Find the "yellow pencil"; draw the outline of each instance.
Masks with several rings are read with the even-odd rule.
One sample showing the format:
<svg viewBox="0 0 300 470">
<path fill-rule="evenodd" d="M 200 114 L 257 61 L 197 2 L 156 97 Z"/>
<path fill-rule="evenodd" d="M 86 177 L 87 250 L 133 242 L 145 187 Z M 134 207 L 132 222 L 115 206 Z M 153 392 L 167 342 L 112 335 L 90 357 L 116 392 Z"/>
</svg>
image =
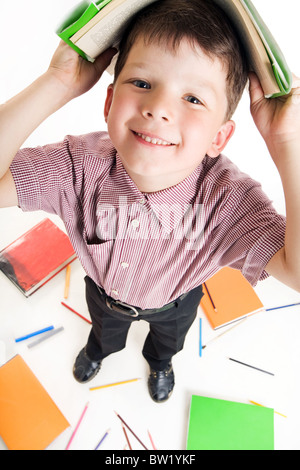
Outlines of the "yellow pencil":
<svg viewBox="0 0 300 470">
<path fill-rule="evenodd" d="M 133 382 L 140 380 L 140 378 L 134 378 L 136 379 L 131 379 L 119 382 L 108 384 L 103 385 L 95 387 L 90 388 L 89 390 L 92 391 L 101 389 L 105 388 L 119 385 L 128 383 Z"/>
<path fill-rule="evenodd" d="M 68 297 L 69 291 L 70 279 L 71 269 L 71 265 L 69 264 L 66 269 L 65 287 L 64 294 L 64 298 L 67 299 Z"/>
<path fill-rule="evenodd" d="M 259 406 L 264 407 L 264 406 L 256 402 L 249 400 L 249 402 L 255 405 Z M 274 413 L 275 413 L 283 417 L 287 418 L 288 417 L 284 415 L 278 412 L 277 413 L 274 409 Z"/>
</svg>

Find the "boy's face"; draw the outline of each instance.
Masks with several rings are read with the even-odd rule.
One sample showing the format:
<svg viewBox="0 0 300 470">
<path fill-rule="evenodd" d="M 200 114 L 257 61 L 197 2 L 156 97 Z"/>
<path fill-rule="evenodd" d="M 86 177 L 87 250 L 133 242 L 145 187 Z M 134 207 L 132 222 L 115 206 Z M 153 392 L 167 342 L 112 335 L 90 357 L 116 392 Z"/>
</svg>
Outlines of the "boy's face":
<svg viewBox="0 0 300 470">
<path fill-rule="evenodd" d="M 227 108 L 226 87 L 226 70 L 218 59 L 212 60 L 198 46 L 192 47 L 187 40 L 183 40 L 176 52 L 172 48 L 162 47 L 155 43 L 146 46 L 141 37 L 131 49 L 126 62 L 115 84 L 109 86 L 105 106 L 105 116 L 112 141 L 126 170 L 141 191 L 148 192 L 158 191 L 177 184 L 193 172 L 207 154 L 212 158 L 218 156 L 225 146 L 234 131 L 234 123 L 230 121 L 224 122 Z"/>
</svg>

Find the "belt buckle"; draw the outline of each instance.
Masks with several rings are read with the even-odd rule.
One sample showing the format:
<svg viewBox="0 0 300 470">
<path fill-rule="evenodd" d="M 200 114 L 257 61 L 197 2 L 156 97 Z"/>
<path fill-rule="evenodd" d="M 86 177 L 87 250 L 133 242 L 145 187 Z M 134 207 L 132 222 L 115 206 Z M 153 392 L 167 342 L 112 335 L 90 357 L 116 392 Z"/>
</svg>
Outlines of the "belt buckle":
<svg viewBox="0 0 300 470">
<path fill-rule="evenodd" d="M 139 313 L 135 307 L 129 305 L 118 300 L 114 300 L 108 301 L 110 300 L 106 299 L 106 302 L 109 308 L 113 310 L 120 312 L 118 313 L 126 314 L 132 317 L 136 317 L 140 314 Z M 118 308 L 118 304 L 119 305 L 125 309 L 132 311 L 134 313 L 126 312 L 120 308 Z"/>
</svg>

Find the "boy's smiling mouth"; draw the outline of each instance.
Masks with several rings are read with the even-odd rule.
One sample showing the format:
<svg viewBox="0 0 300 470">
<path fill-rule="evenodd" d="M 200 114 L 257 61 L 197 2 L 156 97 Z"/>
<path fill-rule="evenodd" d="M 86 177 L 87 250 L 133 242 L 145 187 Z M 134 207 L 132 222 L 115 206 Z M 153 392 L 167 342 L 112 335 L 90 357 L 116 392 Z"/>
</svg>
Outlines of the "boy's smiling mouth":
<svg viewBox="0 0 300 470">
<path fill-rule="evenodd" d="M 172 146 L 176 144 L 164 140 L 158 137 L 156 137 L 146 134 L 138 132 L 132 131 L 135 136 L 136 136 L 147 143 L 149 143 L 153 145 L 162 146 Z"/>
</svg>

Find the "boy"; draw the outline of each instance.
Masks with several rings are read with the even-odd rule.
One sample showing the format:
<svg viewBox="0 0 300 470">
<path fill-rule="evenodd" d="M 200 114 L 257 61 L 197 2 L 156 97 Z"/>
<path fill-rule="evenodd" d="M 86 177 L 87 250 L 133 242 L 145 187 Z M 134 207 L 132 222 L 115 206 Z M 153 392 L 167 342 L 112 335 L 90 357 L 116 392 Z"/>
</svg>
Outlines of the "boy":
<svg viewBox="0 0 300 470">
<path fill-rule="evenodd" d="M 113 51 L 106 51 L 93 65 L 85 62 L 64 44 L 60 44 L 46 73 L 20 94 L 0 108 L 0 203 L 2 207 L 18 204 L 24 210 L 43 210 L 58 214 L 63 220 L 70 238 L 86 272 L 86 297 L 93 324 L 87 343 L 76 359 L 73 372 L 75 379 L 84 384 L 97 374 L 105 357 L 123 348 L 131 322 L 143 319 L 151 325 L 142 353 L 150 366 L 149 393 L 155 402 L 168 400 L 174 386 L 172 356 L 182 349 L 187 331 L 193 322 L 202 293 L 201 284 L 222 266 L 228 265 L 240 270 L 253 285 L 270 274 L 295 289 L 300 290 L 299 227 L 300 199 L 298 184 L 300 170 L 297 158 L 300 149 L 299 134 L 300 119 L 299 87 L 285 100 L 265 100 L 256 76 L 251 75 L 250 92 L 253 116 L 280 173 L 286 197 L 287 220 L 277 214 L 257 184 L 241 172 L 221 153 L 233 134 L 235 125 L 231 118 L 246 83 L 247 71 L 242 50 L 230 25 L 221 11 L 208 0 L 160 0 L 138 15 L 124 34 L 113 84 L 108 88 L 104 111 L 109 133 L 97 133 L 76 137 L 67 137 L 64 142 L 35 149 L 19 149 L 27 137 L 43 120 L 73 98 L 85 92 L 96 83 L 112 57 Z"/>
</svg>

